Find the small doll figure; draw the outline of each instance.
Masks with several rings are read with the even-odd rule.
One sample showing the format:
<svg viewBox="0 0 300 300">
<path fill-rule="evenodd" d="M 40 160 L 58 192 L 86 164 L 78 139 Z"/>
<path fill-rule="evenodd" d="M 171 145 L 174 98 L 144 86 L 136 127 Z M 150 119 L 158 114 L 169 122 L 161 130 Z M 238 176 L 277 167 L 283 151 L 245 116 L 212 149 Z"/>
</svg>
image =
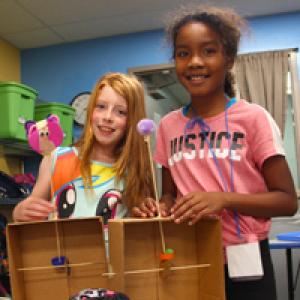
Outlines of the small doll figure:
<svg viewBox="0 0 300 300">
<path fill-rule="evenodd" d="M 81 291 L 75 295 L 70 298 L 70 300 L 87 300 L 91 299 L 98 300 L 130 300 L 125 294 L 105 289 L 101 288 L 91 288 L 89 289 L 85 289 Z"/>
<path fill-rule="evenodd" d="M 96 209 L 96 216 L 101 216 L 105 225 L 107 225 L 109 219 L 113 219 L 116 216 L 117 212 L 117 207 L 120 202 L 121 204 L 122 192 L 116 189 L 111 189 L 104 193 L 99 202 Z"/>
<path fill-rule="evenodd" d="M 64 135 L 62 129 L 60 125 L 58 116 L 54 115 L 50 115 L 45 119 L 37 122 L 33 121 L 27 121 L 25 124 L 26 133 L 28 138 L 28 142 L 32 149 L 42 155 L 48 155 L 58 146 L 62 143 Z"/>
</svg>

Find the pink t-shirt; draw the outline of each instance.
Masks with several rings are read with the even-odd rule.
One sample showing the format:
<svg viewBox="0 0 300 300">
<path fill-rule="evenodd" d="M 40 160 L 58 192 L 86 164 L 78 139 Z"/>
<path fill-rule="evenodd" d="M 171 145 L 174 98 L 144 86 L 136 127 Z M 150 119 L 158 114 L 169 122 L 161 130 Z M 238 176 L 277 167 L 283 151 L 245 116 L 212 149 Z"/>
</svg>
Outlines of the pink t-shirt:
<svg viewBox="0 0 300 300">
<path fill-rule="evenodd" d="M 186 124 L 190 119 L 183 115 L 182 109 L 171 112 L 162 119 L 157 132 L 157 143 L 154 158 L 156 162 L 169 169 L 178 190 L 178 196 L 185 195 L 190 192 L 197 191 L 215 192 L 220 191 L 230 191 L 230 169 L 232 163 L 233 169 L 233 180 L 234 192 L 252 194 L 268 191 L 261 172 L 262 163 L 268 158 L 275 155 L 284 155 L 283 145 L 279 129 L 269 113 L 263 108 L 258 105 L 249 103 L 244 100 L 240 100 L 227 109 L 228 120 L 228 128 L 231 136 L 229 141 L 226 127 L 225 112 L 204 120 L 209 127 L 209 131 L 202 131 L 198 124 L 186 132 L 186 139 L 184 139 L 184 129 Z M 255 234 L 259 240 L 265 239 L 268 235 L 270 224 L 270 219 L 256 218 L 239 214 L 240 231 L 244 234 Z M 223 246 L 239 243 L 240 241 L 237 235 L 237 228 L 233 212 L 225 210 L 222 212 Z M 221 173 L 224 179 L 223 181 L 221 176 L 211 150 L 215 153 Z M 229 152 L 230 144 L 232 150 Z M 228 158 L 231 152 L 231 159 Z"/>
</svg>

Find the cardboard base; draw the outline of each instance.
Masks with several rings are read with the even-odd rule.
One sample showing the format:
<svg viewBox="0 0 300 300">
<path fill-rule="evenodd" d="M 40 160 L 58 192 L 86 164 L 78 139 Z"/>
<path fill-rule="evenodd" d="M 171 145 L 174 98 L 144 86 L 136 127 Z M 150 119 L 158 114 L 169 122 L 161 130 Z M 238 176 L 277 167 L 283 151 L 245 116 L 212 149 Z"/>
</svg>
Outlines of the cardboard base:
<svg viewBox="0 0 300 300">
<path fill-rule="evenodd" d="M 8 239 L 8 249 L 10 273 L 13 297 L 14 300 L 30 300 L 41 299 L 46 300 L 50 299 L 63 300 L 67 300 L 69 296 L 87 287 L 96 286 L 107 286 L 106 278 L 102 276 L 102 273 L 107 272 L 107 267 L 102 229 L 102 225 L 98 217 L 93 219 L 77 219 L 50 221 L 31 223 L 9 224 L 7 237 Z M 69 268 L 54 268 L 51 264 L 51 259 L 58 256 L 66 256 L 70 264 L 79 265 Z M 55 225 L 58 230 L 59 242 L 57 238 Z M 58 248 L 58 242 L 60 245 L 60 251 Z"/>
<path fill-rule="evenodd" d="M 158 219 L 133 219 L 113 220 L 109 221 L 109 231 L 110 269 L 106 258 L 101 219 L 97 218 L 87 218 L 27 223 L 9 224 L 7 233 L 11 281 L 14 300 L 66 300 L 72 295 L 83 289 L 101 287 L 123 292 L 129 296 L 131 300 L 172 300 L 176 299 L 203 300 L 225 300 L 223 259 L 221 243 L 221 228 L 218 220 L 202 220 L 194 226 L 189 226 L 185 224 L 177 225 L 171 220 L 162 219 L 166 248 L 172 248 L 176 254 L 170 265 L 179 269 L 157 270 L 162 267 L 159 258 L 162 248 Z M 64 256 L 68 259 L 69 267 L 55 268 L 51 265 L 51 259 L 57 256 Z M 200 265 L 203 267 L 183 268 L 193 265 Z M 146 272 L 136 272 L 142 270 Z"/>
</svg>

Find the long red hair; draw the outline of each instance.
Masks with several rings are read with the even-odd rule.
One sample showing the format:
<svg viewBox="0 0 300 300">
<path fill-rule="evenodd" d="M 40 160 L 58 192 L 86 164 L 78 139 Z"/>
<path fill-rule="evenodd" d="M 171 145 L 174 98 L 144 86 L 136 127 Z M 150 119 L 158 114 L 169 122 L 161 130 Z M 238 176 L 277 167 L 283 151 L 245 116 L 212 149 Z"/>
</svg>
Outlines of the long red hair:
<svg viewBox="0 0 300 300">
<path fill-rule="evenodd" d="M 85 188 L 92 186 L 90 161 L 95 140 L 91 126 L 91 119 L 93 111 L 96 105 L 99 94 L 105 86 L 110 86 L 127 101 L 128 109 L 126 130 L 123 138 L 115 151 L 118 158 L 114 165 L 116 172 L 116 181 L 124 180 L 125 188 L 123 195 L 124 202 L 130 208 L 138 203 L 146 196 L 153 196 L 153 191 L 150 164 L 147 146 L 142 136 L 137 131 L 136 127 L 138 122 L 142 119 L 146 117 L 145 109 L 144 92 L 142 84 L 134 77 L 129 75 L 118 73 L 108 73 L 99 79 L 92 91 L 87 109 L 87 117 L 83 132 L 79 140 L 75 145 L 79 151 L 81 173 Z"/>
</svg>

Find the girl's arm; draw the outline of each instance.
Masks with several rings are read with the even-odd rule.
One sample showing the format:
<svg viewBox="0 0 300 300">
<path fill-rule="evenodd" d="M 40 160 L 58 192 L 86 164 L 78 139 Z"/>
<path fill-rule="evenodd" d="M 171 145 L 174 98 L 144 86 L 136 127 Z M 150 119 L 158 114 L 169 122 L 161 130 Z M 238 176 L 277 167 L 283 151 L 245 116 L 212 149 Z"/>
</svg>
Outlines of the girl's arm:
<svg viewBox="0 0 300 300">
<path fill-rule="evenodd" d="M 184 221 L 189 221 L 191 225 L 195 223 L 204 216 L 221 212 L 224 208 L 235 211 L 244 215 L 248 215 L 261 218 L 269 218 L 279 216 L 290 216 L 296 213 L 298 207 L 296 194 L 291 174 L 284 156 L 274 156 L 269 158 L 263 163 L 262 172 L 264 178 L 269 192 L 250 194 L 243 194 L 231 192 L 230 193 L 220 192 L 192 192 L 177 200 L 171 211 L 175 218 L 175 222 L 180 223 Z"/>
<path fill-rule="evenodd" d="M 258 217 L 263 217 L 290 216 L 296 213 L 298 207 L 297 198 L 292 177 L 286 160 L 283 156 L 272 156 L 263 163 L 262 172 L 264 178 L 269 192 L 250 195 L 243 195 L 235 193 L 229 193 L 224 200 L 224 206 L 229 209 L 238 211 L 242 214 Z"/>
<path fill-rule="evenodd" d="M 54 206 L 49 202 L 50 198 L 51 180 L 51 156 L 49 155 L 43 158 L 40 165 L 39 169 L 39 173 L 37 181 L 30 196 L 20 202 L 16 206 L 13 211 L 13 219 L 16 221 L 29 221 L 46 219 L 50 213 L 54 211 Z"/>
</svg>

